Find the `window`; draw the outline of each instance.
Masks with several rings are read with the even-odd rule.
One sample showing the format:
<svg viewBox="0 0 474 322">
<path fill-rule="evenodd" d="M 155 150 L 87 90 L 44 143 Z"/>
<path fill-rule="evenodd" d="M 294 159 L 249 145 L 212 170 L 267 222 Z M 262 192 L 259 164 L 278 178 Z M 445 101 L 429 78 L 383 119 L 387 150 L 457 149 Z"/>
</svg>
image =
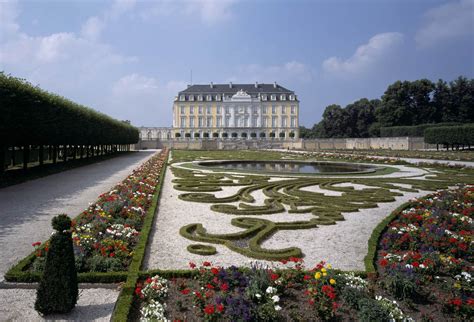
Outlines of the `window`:
<svg viewBox="0 0 474 322">
<path fill-rule="evenodd" d="M 216 114 L 221 114 L 221 109 L 222 107 L 221 106 L 217 106 L 216 109 Z"/>
<path fill-rule="evenodd" d="M 212 117 L 208 116 L 210 117 L 207 117 L 206 122 L 206 127 L 212 127 Z"/>
<path fill-rule="evenodd" d="M 244 127 L 248 127 L 249 126 L 248 123 L 248 117 L 245 117 L 244 120 Z"/>
<path fill-rule="evenodd" d="M 267 127 L 268 125 L 268 117 L 263 117 L 262 119 L 263 123 L 263 127 Z"/>
<path fill-rule="evenodd" d="M 286 95 L 285 94 L 281 94 L 280 96 L 280 100 L 282 101 L 286 100 Z"/>
<path fill-rule="evenodd" d="M 262 113 L 265 114 L 267 113 L 267 106 L 262 106 Z"/>
<path fill-rule="evenodd" d="M 271 100 L 274 101 L 276 100 L 276 95 L 274 94 L 271 95 Z"/>
<path fill-rule="evenodd" d="M 198 114 L 202 114 L 203 112 L 203 108 L 204 107 L 200 106 L 198 108 Z"/>
<path fill-rule="evenodd" d="M 198 101 L 202 101 L 203 100 L 203 96 L 202 95 L 198 95 Z"/>
<path fill-rule="evenodd" d="M 225 127 L 229 127 L 230 125 L 230 117 L 226 117 L 225 120 Z"/>
<path fill-rule="evenodd" d="M 181 124 L 180 122 L 181 126 L 179 127 L 184 128 L 186 127 L 186 117 L 182 116 L 181 119 Z"/>
<path fill-rule="evenodd" d="M 190 101 L 194 101 L 194 95 L 189 95 L 188 100 Z"/>
<path fill-rule="evenodd" d="M 212 95 L 207 95 L 206 101 L 207 100 L 208 101 L 212 101 Z"/>
<path fill-rule="evenodd" d="M 281 127 L 286 127 L 287 125 L 287 117 L 282 117 L 281 120 Z"/>
<path fill-rule="evenodd" d="M 267 99 L 267 95 L 265 94 L 264 93 L 261 97 L 262 101 L 266 101 Z"/>
<path fill-rule="evenodd" d="M 276 107 L 274 104 L 272 107 L 272 114 L 276 114 Z"/>
<path fill-rule="evenodd" d="M 276 127 L 277 125 L 277 118 L 278 117 L 274 116 L 272 118 L 272 127 Z"/>
<path fill-rule="evenodd" d="M 295 96 L 292 94 L 290 94 L 289 97 L 290 101 L 294 101 L 295 100 Z"/>
<path fill-rule="evenodd" d="M 257 125 L 258 118 L 257 117 L 253 117 L 252 120 L 252 127 L 256 127 Z"/>
<path fill-rule="evenodd" d="M 256 106 L 254 106 L 253 109 L 253 113 L 256 114 L 258 113 L 258 110 Z"/>
<path fill-rule="evenodd" d="M 226 114 L 229 114 L 230 113 L 228 105 L 227 107 L 226 105 L 225 110 Z"/>
<path fill-rule="evenodd" d="M 215 96 L 215 100 L 218 101 L 220 101 L 221 97 L 219 94 Z"/>
<path fill-rule="evenodd" d="M 185 114 L 185 106 L 181 105 L 183 106 L 180 106 L 180 114 Z"/>
<path fill-rule="evenodd" d="M 291 117 L 291 127 L 296 127 L 296 117 Z"/>
<path fill-rule="evenodd" d="M 216 127 L 221 127 L 222 125 L 222 117 L 220 116 L 219 115 L 216 119 Z"/>
<path fill-rule="evenodd" d="M 281 114 L 286 114 L 286 107 L 282 105 L 281 108 Z"/>
<path fill-rule="evenodd" d="M 190 114 L 193 115 L 194 113 L 194 106 L 190 106 Z"/>
<path fill-rule="evenodd" d="M 191 117 L 190 120 L 190 125 L 188 125 L 192 128 L 195 126 L 194 121 L 194 117 Z"/>
<path fill-rule="evenodd" d="M 198 120 L 198 126 L 199 128 L 203 127 L 203 117 L 199 117 Z"/>
<path fill-rule="evenodd" d="M 211 114 L 211 106 L 207 106 L 206 108 L 206 112 L 207 114 Z"/>
<path fill-rule="evenodd" d="M 291 108 L 291 114 L 295 114 L 296 110 L 296 106 L 292 105 Z"/>
<path fill-rule="evenodd" d="M 181 101 L 185 101 L 185 95 L 180 95 L 179 100 Z"/>
</svg>

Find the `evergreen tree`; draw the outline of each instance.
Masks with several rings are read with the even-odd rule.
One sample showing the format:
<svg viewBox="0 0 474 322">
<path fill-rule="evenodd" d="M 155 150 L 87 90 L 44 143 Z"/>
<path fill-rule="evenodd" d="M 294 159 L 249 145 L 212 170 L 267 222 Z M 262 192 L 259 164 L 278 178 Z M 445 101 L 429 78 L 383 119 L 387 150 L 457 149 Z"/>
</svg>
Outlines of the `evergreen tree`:
<svg viewBox="0 0 474 322">
<path fill-rule="evenodd" d="M 78 286 L 71 232 L 71 219 L 66 215 L 58 215 L 52 219 L 52 226 L 56 231 L 50 239 L 50 247 L 46 257 L 46 262 L 45 267 L 37 292 L 37 296 L 35 304 L 35 309 L 39 312 L 45 315 L 55 313 L 66 313 L 71 311 L 75 306 L 77 302 L 78 292 Z"/>
</svg>

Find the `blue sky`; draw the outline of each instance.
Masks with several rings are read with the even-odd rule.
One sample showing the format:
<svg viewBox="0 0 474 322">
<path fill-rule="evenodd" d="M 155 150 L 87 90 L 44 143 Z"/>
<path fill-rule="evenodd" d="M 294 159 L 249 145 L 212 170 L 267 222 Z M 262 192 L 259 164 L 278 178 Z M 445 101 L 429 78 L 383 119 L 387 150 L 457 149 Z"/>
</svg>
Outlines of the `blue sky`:
<svg viewBox="0 0 474 322">
<path fill-rule="evenodd" d="M 296 92 L 300 100 L 300 123 L 309 127 L 319 121 L 326 105 L 336 103 L 344 106 L 362 97 L 379 98 L 388 85 L 396 80 L 412 80 L 422 78 L 452 80 L 460 75 L 472 78 L 474 73 L 474 0 L 329 0 L 325 1 L 283 0 L 196 0 L 190 1 L 168 0 L 146 1 L 125 0 L 109 1 L 0 1 L 0 71 L 27 79 L 32 83 L 120 119 L 129 119 L 136 126 L 171 126 L 173 97 L 190 82 L 190 70 L 193 70 L 193 83 L 219 83 L 232 81 L 236 83 L 276 82 Z"/>
</svg>

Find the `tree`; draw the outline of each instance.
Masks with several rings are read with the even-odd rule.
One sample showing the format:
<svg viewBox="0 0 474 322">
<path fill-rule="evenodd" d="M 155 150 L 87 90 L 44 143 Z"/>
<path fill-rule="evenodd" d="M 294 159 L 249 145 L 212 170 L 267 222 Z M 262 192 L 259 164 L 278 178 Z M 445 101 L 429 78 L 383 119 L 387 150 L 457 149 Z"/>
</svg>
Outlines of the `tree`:
<svg viewBox="0 0 474 322">
<path fill-rule="evenodd" d="M 451 91 L 451 97 L 454 108 L 452 108 L 457 110 L 457 121 L 466 123 L 467 122 L 474 122 L 474 79 L 467 80 L 467 78 L 460 76 L 455 80 L 450 83 Z"/>
<path fill-rule="evenodd" d="M 39 312 L 45 315 L 55 313 L 66 313 L 71 311 L 77 303 L 78 291 L 77 273 L 76 271 L 71 232 L 71 219 L 66 215 L 58 215 L 52 219 L 52 226 L 56 231 L 52 236 L 50 240 L 50 247 L 47 253 L 45 267 L 37 292 L 37 296 L 35 304 L 35 309 Z"/>
<path fill-rule="evenodd" d="M 435 110 L 435 117 L 436 123 L 441 122 L 453 122 L 457 121 L 457 114 L 453 105 L 450 87 L 449 87 L 447 83 L 440 78 L 435 85 L 433 96 L 433 103 Z"/>
</svg>

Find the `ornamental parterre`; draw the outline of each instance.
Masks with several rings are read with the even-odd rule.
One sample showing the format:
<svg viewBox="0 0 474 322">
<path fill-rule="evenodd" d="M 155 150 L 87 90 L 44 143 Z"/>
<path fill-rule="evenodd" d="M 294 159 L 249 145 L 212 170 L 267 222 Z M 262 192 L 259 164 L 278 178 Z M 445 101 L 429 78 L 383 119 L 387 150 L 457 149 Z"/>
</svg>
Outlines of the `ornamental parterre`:
<svg viewBox="0 0 474 322">
<path fill-rule="evenodd" d="M 133 255 L 133 251 L 140 237 L 140 233 L 144 219 L 151 204 L 160 176 L 161 171 L 168 154 L 168 150 L 162 150 L 132 172 L 129 176 L 110 191 L 99 196 L 98 200 L 91 205 L 72 221 L 72 234 L 77 268 L 78 272 L 99 272 L 126 271 Z M 34 271 L 42 271 L 48 246 L 47 242 L 42 244 L 38 242 L 33 244 L 35 251 L 36 257 L 30 269 Z"/>
</svg>

